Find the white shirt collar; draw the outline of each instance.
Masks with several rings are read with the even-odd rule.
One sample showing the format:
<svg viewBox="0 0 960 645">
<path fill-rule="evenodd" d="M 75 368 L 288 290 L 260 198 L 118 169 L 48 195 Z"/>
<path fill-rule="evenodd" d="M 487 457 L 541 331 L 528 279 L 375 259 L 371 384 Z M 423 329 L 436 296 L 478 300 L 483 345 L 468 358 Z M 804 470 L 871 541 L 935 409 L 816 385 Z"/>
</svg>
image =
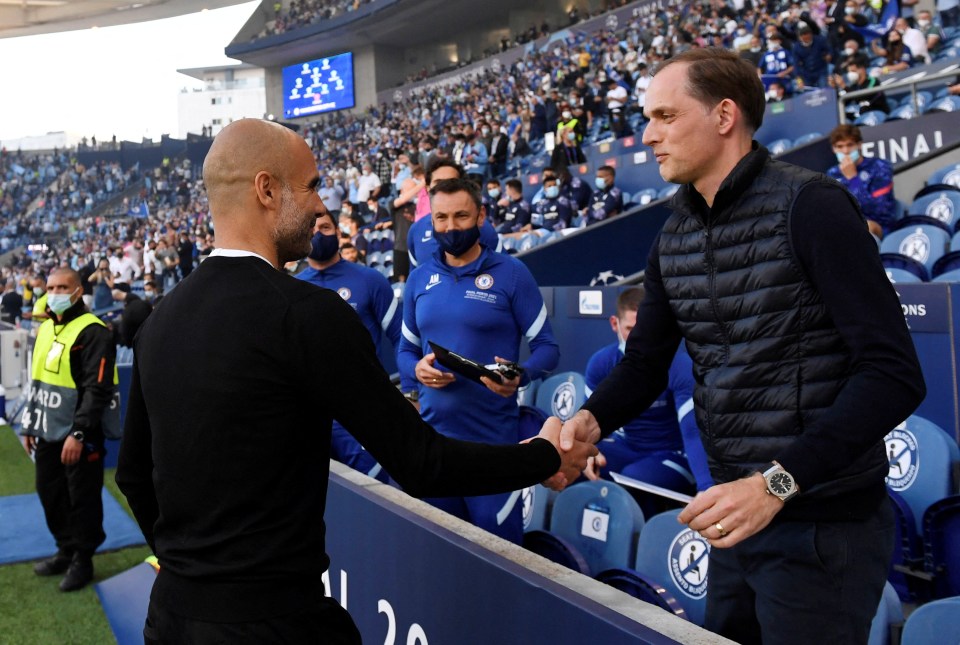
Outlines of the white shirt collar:
<svg viewBox="0 0 960 645">
<path fill-rule="evenodd" d="M 252 256 L 261 259 L 272 267 L 274 266 L 271 262 L 262 256 L 254 252 L 248 250 L 236 249 L 217 248 L 212 251 L 208 257 L 228 257 L 235 258 Z"/>
</svg>

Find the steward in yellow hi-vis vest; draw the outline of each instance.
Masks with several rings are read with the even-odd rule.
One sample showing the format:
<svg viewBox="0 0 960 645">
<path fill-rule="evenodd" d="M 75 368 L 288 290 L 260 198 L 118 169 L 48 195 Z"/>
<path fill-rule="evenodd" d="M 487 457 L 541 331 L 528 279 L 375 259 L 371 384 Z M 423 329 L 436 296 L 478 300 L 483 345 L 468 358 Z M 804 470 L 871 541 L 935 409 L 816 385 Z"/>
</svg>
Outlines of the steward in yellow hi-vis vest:
<svg viewBox="0 0 960 645">
<path fill-rule="evenodd" d="M 44 510 L 47 525 L 55 539 L 58 551 L 54 556 L 35 564 L 34 573 L 43 576 L 65 574 L 59 585 L 61 591 L 73 591 L 83 587 L 93 579 L 92 554 L 104 540 L 102 499 L 104 439 L 120 437 L 118 382 L 115 364 L 116 350 L 112 332 L 97 318 L 85 310 L 79 274 L 68 267 L 52 270 L 47 282 L 47 320 L 40 325 L 34 349 L 29 397 L 21 421 L 21 434 L 25 435 L 25 447 L 35 453 L 37 491 Z"/>
</svg>

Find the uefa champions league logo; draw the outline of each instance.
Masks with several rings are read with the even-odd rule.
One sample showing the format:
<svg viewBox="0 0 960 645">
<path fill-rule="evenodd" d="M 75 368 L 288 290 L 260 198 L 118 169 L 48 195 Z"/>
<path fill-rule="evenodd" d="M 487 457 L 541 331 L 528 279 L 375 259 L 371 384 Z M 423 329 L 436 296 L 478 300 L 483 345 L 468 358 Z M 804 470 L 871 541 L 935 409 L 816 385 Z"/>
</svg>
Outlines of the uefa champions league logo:
<svg viewBox="0 0 960 645">
<path fill-rule="evenodd" d="M 900 492 L 910 487 L 917 476 L 919 465 L 919 457 L 916 438 L 912 432 L 904 429 L 895 429 L 885 436 L 884 442 L 889 464 L 888 474 L 885 481 L 892 490 Z"/>
<path fill-rule="evenodd" d="M 668 553 L 668 567 L 674 582 L 681 592 L 694 599 L 702 599 L 706 594 L 710 546 L 699 533 L 688 528 L 678 533 L 671 544 Z"/>
</svg>

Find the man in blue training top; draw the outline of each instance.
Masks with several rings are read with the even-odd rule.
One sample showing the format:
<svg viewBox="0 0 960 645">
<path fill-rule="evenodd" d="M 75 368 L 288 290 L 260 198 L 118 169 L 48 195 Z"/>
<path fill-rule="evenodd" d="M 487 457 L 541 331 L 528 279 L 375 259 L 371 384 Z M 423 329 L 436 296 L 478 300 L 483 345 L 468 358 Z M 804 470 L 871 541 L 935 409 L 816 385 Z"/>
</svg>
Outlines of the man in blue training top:
<svg viewBox="0 0 960 645">
<path fill-rule="evenodd" d="M 517 233 L 530 223 L 531 212 L 529 203 L 523 199 L 522 184 L 518 179 L 511 179 L 506 182 L 506 196 L 499 204 L 503 209 L 503 223 L 497 228 L 497 232 L 502 234 Z"/>
<path fill-rule="evenodd" d="M 407 246 L 411 267 L 416 267 L 419 263 L 418 258 L 427 258 L 434 254 L 438 248 L 433 236 L 432 222 L 430 216 L 424 216 L 413 224 L 408 231 Z M 431 189 L 437 182 L 445 179 L 458 178 L 464 178 L 464 171 L 461 165 L 448 158 L 435 158 L 427 169 L 425 177 L 427 189 Z M 485 221 L 480 230 L 480 242 L 492 250 L 500 251 L 502 246 L 496 231 L 489 221 Z"/>
<path fill-rule="evenodd" d="M 583 473 L 590 479 L 609 478 L 609 472 L 616 472 L 653 485 L 687 494 L 706 489 L 713 485 L 699 431 L 693 412 L 693 393 L 694 385 L 691 360 L 681 344 L 669 369 L 668 386 L 648 409 L 598 444 L 601 453 Z M 610 323 L 618 341 L 604 347 L 592 355 L 586 367 L 585 380 L 588 396 L 623 358 L 626 340 L 636 323 L 637 312 L 644 295 L 644 289 L 638 286 L 626 289 L 618 295 L 616 316 L 610 316 Z M 652 496 L 643 495 L 637 498 L 647 517 L 660 510 Z"/>
<path fill-rule="evenodd" d="M 544 198 L 534 206 L 529 227 L 533 229 L 544 229 L 550 231 L 558 231 L 571 226 L 574 208 L 569 200 L 560 194 L 560 188 L 559 181 L 555 175 L 544 175 L 543 184 Z"/>
<path fill-rule="evenodd" d="M 622 212 L 623 208 L 623 195 L 621 190 L 614 185 L 615 179 L 615 171 L 613 167 L 605 165 L 598 168 L 595 180 L 596 188 L 591 196 L 589 206 L 586 210 L 586 224 L 590 225 L 605 220 Z"/>
<path fill-rule="evenodd" d="M 334 291 L 352 306 L 369 332 L 379 355 L 381 348 L 383 334 L 387 335 L 395 349 L 399 346 L 402 316 L 398 310 L 398 302 L 387 279 L 376 270 L 341 258 L 339 253 L 337 227 L 330 212 L 326 211 L 317 217 L 310 252 L 307 258 L 308 267 L 294 277 Z M 338 422 L 334 421 L 332 437 L 332 457 L 365 474 L 386 481 L 386 473 L 369 453 Z"/>
<path fill-rule="evenodd" d="M 518 386 L 540 377 L 557 366 L 559 354 L 539 288 L 525 265 L 511 256 L 495 252 L 480 243 L 479 230 L 485 218 L 477 185 L 467 180 L 453 179 L 438 182 L 431 191 L 432 223 L 440 250 L 411 273 L 404 291 L 403 336 L 398 357 L 401 374 L 419 381 L 421 412 L 425 420 L 446 436 L 498 444 L 516 443 L 519 439 L 519 413 L 516 396 Z M 518 492 L 480 497 L 431 499 L 433 505 L 518 544 L 522 538 L 522 511 Z M 482 364 L 519 360 L 520 342 L 526 337 L 531 351 L 520 376 L 498 383 L 484 376 L 480 384 L 463 376 L 456 376 L 438 363 L 428 343 L 432 342 Z"/>
<path fill-rule="evenodd" d="M 874 157 L 863 157 L 861 153 L 862 136 L 858 127 L 851 124 L 841 124 L 830 133 L 830 141 L 839 163 L 828 169 L 827 175 L 842 184 L 856 199 L 867 221 L 870 232 L 879 237 L 890 231 L 896 217 L 896 203 L 893 186 L 893 170 L 891 164 L 885 160 Z"/>
</svg>

